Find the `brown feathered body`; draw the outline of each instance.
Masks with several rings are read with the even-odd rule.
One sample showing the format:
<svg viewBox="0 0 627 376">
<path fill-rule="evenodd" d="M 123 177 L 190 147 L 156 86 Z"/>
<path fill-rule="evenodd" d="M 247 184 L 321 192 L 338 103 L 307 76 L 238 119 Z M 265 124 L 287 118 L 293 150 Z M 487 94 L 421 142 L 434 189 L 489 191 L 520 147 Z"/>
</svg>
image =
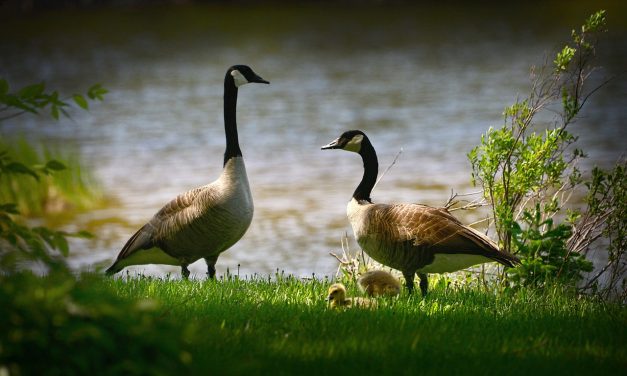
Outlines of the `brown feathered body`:
<svg viewBox="0 0 627 376">
<path fill-rule="evenodd" d="M 420 289 L 423 295 L 427 294 L 428 286 L 427 273 L 441 273 L 452 272 L 485 262 L 496 261 L 507 266 L 513 266 L 521 262 L 514 256 L 501 251 L 493 241 L 473 228 L 464 225 L 444 209 L 415 204 L 375 204 L 369 196 L 376 183 L 379 165 L 376 152 L 365 133 L 356 129 L 345 132 L 338 138 L 323 146 L 321 150 L 338 149 L 359 153 L 364 164 L 364 173 L 349 203 L 346 211 L 354 232 L 356 241 L 368 255 L 382 264 L 401 271 L 405 279 L 406 286 L 410 293 L 413 289 L 414 276 L 417 272 L 420 277 Z"/>
<path fill-rule="evenodd" d="M 500 251 L 497 245 L 484 235 L 470 227 L 464 225 L 444 209 L 435 208 L 417 204 L 374 204 L 366 201 L 358 202 L 355 198 L 348 203 L 347 211 L 357 242 L 367 254 L 379 263 L 401 271 L 405 274 L 422 273 L 440 273 L 457 271 L 480 263 L 496 261 L 509 267 L 518 262 L 515 257 Z"/>
<path fill-rule="evenodd" d="M 154 263 L 186 266 L 202 258 L 214 263 L 220 254 L 238 241 L 247 230 L 252 220 L 254 208 L 243 159 L 242 157 L 236 157 L 228 160 L 219 179 L 212 183 L 189 191 L 176 197 L 155 214 L 152 219 L 132 236 L 122 249 L 116 261 L 106 273 L 113 274 L 127 266 Z"/>
<path fill-rule="evenodd" d="M 361 156 L 364 167 L 364 174 L 347 207 L 347 214 L 353 229 L 356 240 L 364 251 L 375 260 L 384 265 L 401 271 L 405 277 L 408 290 L 413 291 L 414 274 L 419 273 L 421 290 L 424 296 L 428 288 L 427 273 L 437 273 L 452 272 L 485 262 L 495 261 L 510 267 L 520 262 L 515 256 L 500 251 L 497 245 L 483 234 L 461 223 L 445 209 L 416 204 L 387 204 L 373 203 L 370 194 L 376 183 L 378 171 L 378 159 L 374 148 L 365 133 L 359 130 L 349 130 L 322 148 L 323 150 L 340 149 L 357 153 Z"/>
<path fill-rule="evenodd" d="M 358 285 L 367 295 L 375 297 L 378 296 L 397 296 L 400 292 L 401 286 L 400 281 L 389 272 L 382 270 L 371 270 L 361 275 L 358 279 Z"/>
</svg>

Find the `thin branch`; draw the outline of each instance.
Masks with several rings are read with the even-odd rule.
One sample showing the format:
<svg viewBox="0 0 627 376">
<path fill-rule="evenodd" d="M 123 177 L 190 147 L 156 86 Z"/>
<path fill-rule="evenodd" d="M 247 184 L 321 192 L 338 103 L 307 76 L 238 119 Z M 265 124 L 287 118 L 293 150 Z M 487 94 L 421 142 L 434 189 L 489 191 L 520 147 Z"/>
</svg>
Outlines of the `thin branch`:
<svg viewBox="0 0 627 376">
<path fill-rule="evenodd" d="M 4 117 L 0 117 L 0 123 L 11 119 L 19 116 L 27 112 L 27 111 L 23 110 L 25 111 L 18 112 L 10 115 L 8 115 Z"/>
<path fill-rule="evenodd" d="M 583 108 L 584 105 L 593 94 L 614 79 L 617 76 L 611 76 L 596 87 L 587 94 L 585 96 L 582 100 L 579 109 Z"/>
<path fill-rule="evenodd" d="M 487 217 L 476 221 L 469 224 L 467 225 L 471 227 L 475 225 L 483 222 L 488 221 L 488 227 L 491 221 L 491 218 L 489 217 Z"/>
<path fill-rule="evenodd" d="M 460 201 L 454 201 L 456 197 L 472 196 L 477 195 L 483 193 L 483 190 L 475 191 L 477 192 L 463 193 L 461 194 L 456 192 L 455 193 L 453 189 L 451 189 L 451 194 L 446 202 L 443 207 L 448 210 L 451 207 L 459 202 Z M 470 202 L 474 202 L 478 200 L 474 200 Z"/>
<path fill-rule="evenodd" d="M 401 148 L 397 154 L 392 162 L 376 181 L 372 189 L 373 191 L 379 182 L 397 161 L 399 157 L 402 153 L 403 152 L 403 148 Z"/>
</svg>

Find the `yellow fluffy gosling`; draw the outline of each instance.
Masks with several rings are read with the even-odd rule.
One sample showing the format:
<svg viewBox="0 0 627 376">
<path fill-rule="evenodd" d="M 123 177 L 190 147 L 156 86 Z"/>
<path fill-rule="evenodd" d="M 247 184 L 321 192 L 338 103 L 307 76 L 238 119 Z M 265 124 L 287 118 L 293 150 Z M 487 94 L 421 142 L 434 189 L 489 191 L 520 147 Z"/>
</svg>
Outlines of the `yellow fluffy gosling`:
<svg viewBox="0 0 627 376">
<path fill-rule="evenodd" d="M 377 302 L 371 299 L 358 297 L 350 298 L 346 298 L 346 289 L 344 285 L 340 283 L 336 283 L 329 287 L 327 300 L 329 303 L 330 308 L 353 307 L 372 308 L 377 306 Z"/>
<path fill-rule="evenodd" d="M 365 273 L 358 278 L 358 285 L 362 291 L 364 291 L 367 295 L 375 297 L 378 296 L 395 296 L 400 293 L 401 285 L 398 279 L 388 272 L 383 270 L 373 270 Z"/>
</svg>

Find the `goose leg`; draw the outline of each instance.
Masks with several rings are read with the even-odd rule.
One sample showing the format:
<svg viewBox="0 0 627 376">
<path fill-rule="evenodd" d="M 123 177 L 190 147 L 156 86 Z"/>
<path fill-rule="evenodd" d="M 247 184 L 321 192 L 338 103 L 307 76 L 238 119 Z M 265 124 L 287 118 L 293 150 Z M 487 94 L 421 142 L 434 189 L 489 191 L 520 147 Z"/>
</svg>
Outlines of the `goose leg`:
<svg viewBox="0 0 627 376">
<path fill-rule="evenodd" d="M 215 265 L 217 261 L 217 258 L 214 259 L 206 258 L 205 259 L 208 268 L 207 275 L 209 279 L 215 279 L 216 270 Z"/>
<path fill-rule="evenodd" d="M 185 264 L 181 266 L 181 272 L 184 279 L 187 280 L 189 278 L 190 272 L 187 267 L 188 265 Z"/>
<path fill-rule="evenodd" d="M 412 294 L 414 287 L 414 277 L 415 271 L 410 272 L 404 271 L 403 270 L 403 275 L 405 279 L 406 283 L 406 285 L 409 294 Z"/>
<path fill-rule="evenodd" d="M 427 274 L 423 273 L 421 273 L 419 274 L 420 282 L 420 287 L 423 298 L 424 297 L 427 295 L 428 285 L 428 279 Z"/>
</svg>

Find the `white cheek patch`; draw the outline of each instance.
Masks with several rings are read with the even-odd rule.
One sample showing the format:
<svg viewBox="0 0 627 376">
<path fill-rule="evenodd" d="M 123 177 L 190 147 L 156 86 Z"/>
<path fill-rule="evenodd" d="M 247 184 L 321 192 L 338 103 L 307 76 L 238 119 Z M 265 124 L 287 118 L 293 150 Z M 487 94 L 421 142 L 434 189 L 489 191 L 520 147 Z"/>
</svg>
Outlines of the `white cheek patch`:
<svg viewBox="0 0 627 376">
<path fill-rule="evenodd" d="M 249 83 L 249 81 L 237 70 L 233 70 L 232 72 L 231 70 L 231 74 L 234 79 L 234 82 L 237 88 L 245 84 Z"/>
<path fill-rule="evenodd" d="M 361 144 L 363 139 L 363 135 L 356 135 L 345 145 L 343 149 L 348 151 L 359 152 L 361 148 Z"/>
</svg>

